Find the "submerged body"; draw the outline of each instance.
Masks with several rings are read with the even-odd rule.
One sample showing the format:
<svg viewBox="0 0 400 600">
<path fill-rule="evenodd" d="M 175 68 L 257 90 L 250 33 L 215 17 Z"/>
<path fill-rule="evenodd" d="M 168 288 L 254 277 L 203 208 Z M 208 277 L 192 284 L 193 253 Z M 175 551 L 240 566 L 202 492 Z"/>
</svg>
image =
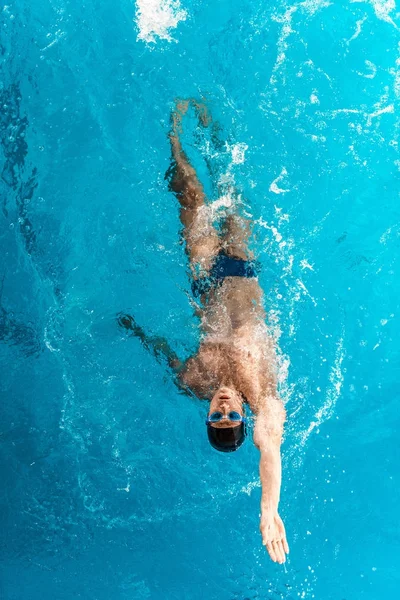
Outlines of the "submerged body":
<svg viewBox="0 0 400 600">
<path fill-rule="evenodd" d="M 238 214 L 230 214 L 224 221 L 221 235 L 215 230 L 202 187 L 181 146 L 179 136 L 182 119 L 190 104 L 194 105 L 203 126 L 208 126 L 211 122 L 204 107 L 193 101 L 180 102 L 172 116 L 172 130 L 170 135 L 173 163 L 171 170 L 170 188 L 175 194 L 180 204 L 180 215 L 192 279 L 192 291 L 201 299 L 196 312 L 200 318 L 201 336 L 198 352 L 182 363 L 163 338 L 149 338 L 130 315 L 120 315 L 119 324 L 133 332 L 156 357 L 165 356 L 176 375 L 176 382 L 182 389 L 210 402 L 207 424 L 207 432 L 211 446 L 224 452 L 236 450 L 243 443 L 246 429 L 243 403 L 247 402 L 255 417 L 253 441 L 260 451 L 260 476 L 262 489 L 260 529 L 264 543 L 272 560 L 283 563 L 289 550 L 284 525 L 278 513 L 281 481 L 281 467 L 280 448 L 285 418 L 285 410 L 277 393 L 276 354 L 273 339 L 268 335 L 263 304 L 263 293 L 257 278 L 257 266 L 248 247 L 249 222 Z"/>
</svg>

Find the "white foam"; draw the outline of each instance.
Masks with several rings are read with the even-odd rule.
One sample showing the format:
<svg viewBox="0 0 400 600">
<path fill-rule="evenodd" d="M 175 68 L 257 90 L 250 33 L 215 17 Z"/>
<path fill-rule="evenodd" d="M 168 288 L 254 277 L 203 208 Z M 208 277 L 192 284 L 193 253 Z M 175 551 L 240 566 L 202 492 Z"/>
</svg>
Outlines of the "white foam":
<svg viewBox="0 0 400 600">
<path fill-rule="evenodd" d="M 388 96 L 386 92 L 389 88 L 385 87 L 385 92 L 377 103 L 374 104 L 374 108 L 377 109 L 370 113 L 363 110 L 359 109 L 342 108 L 333 110 L 327 113 L 320 112 L 319 115 L 328 118 L 335 118 L 339 115 L 344 114 L 353 114 L 360 115 L 366 119 L 366 124 L 369 128 L 372 124 L 372 120 L 384 114 L 391 114 L 395 112 L 395 108 L 394 104 L 391 104 L 384 106 L 384 103 L 387 102 Z M 353 146 L 349 146 L 352 151 Z"/>
<path fill-rule="evenodd" d="M 148 43 L 156 43 L 157 38 L 173 41 L 170 31 L 176 28 L 179 22 L 187 19 L 187 11 L 181 8 L 180 0 L 136 0 L 136 22 L 139 32 L 137 38 Z"/>
<path fill-rule="evenodd" d="M 396 9 L 396 5 L 395 0 L 371 0 L 376 16 L 381 20 L 385 21 L 393 25 L 397 29 L 399 29 L 397 25 L 390 16 L 391 12 Z"/>
<path fill-rule="evenodd" d="M 372 120 L 373 119 L 383 114 L 392 113 L 394 112 L 394 105 L 392 104 L 388 106 L 387 106 L 367 115 L 367 127 L 371 126 Z"/>
<path fill-rule="evenodd" d="M 364 111 L 363 111 L 359 109 L 350 109 L 345 108 L 341 109 L 336 109 L 331 111 L 331 113 L 332 117 L 336 117 L 339 114 L 365 114 Z"/>
<path fill-rule="evenodd" d="M 245 159 L 245 153 L 248 148 L 248 146 L 244 143 L 237 143 L 232 146 L 228 146 L 232 156 L 232 163 L 235 164 L 240 164 L 244 163 Z"/>
<path fill-rule="evenodd" d="M 299 288 L 301 288 L 305 296 L 307 296 L 311 301 L 316 308 L 317 304 L 317 303 L 315 299 L 311 295 L 303 282 L 299 279 L 297 279 L 296 282 L 298 284 Z"/>
<path fill-rule="evenodd" d="M 282 24 L 282 28 L 277 43 L 277 49 L 278 49 L 276 61 L 272 69 L 272 74 L 270 78 L 270 83 L 273 85 L 277 83 L 277 75 L 286 58 L 286 51 L 288 48 L 287 38 L 295 31 L 292 28 L 292 16 L 297 10 L 297 6 L 291 6 L 289 9 L 288 7 L 283 15 L 271 15 L 272 20 Z M 283 83 L 285 82 L 283 77 Z"/>
<path fill-rule="evenodd" d="M 357 71 L 357 75 L 361 76 L 365 78 L 372 79 L 376 76 L 377 71 L 377 67 L 370 61 L 369 60 L 365 60 L 365 64 L 367 67 L 371 72 L 366 74 L 360 73 L 362 72 Z"/>
<path fill-rule="evenodd" d="M 240 491 L 250 496 L 253 490 L 257 488 L 261 487 L 261 483 L 259 479 L 257 479 L 250 482 L 246 485 L 242 487 Z"/>
<path fill-rule="evenodd" d="M 303 270 L 308 269 L 312 271 L 314 270 L 312 265 L 305 259 L 304 259 L 300 261 L 300 265 Z"/>
<path fill-rule="evenodd" d="M 270 184 L 269 191 L 270 191 L 276 194 L 286 193 L 291 190 L 278 187 L 278 183 L 287 176 L 287 171 L 285 167 L 283 167 L 279 176 Z"/>
<path fill-rule="evenodd" d="M 220 193 L 220 197 L 208 205 L 208 209 L 214 218 L 225 216 L 232 213 L 232 211 L 242 205 L 242 196 L 237 192 L 235 180 L 235 166 L 245 163 L 245 153 L 249 146 L 243 142 L 237 142 L 231 145 L 225 142 L 225 152 L 230 155 L 230 160 L 225 171 L 221 173 L 218 178 L 217 186 Z M 211 144 L 207 144 L 205 150 L 206 155 L 212 159 L 219 155 L 212 150 Z"/>
<path fill-rule="evenodd" d="M 58 29 L 55 33 L 53 38 L 45 47 L 41 48 L 42 52 L 47 50 L 56 44 L 63 38 L 66 36 L 66 32 L 65 32 L 60 29 Z M 52 37 L 52 33 L 48 33 L 46 37 L 49 39 Z"/>
<path fill-rule="evenodd" d="M 328 7 L 332 5 L 332 3 L 327 0 L 304 0 L 304 1 L 300 3 L 301 8 L 302 8 L 310 14 L 312 15 L 314 14 L 321 9 L 324 8 Z"/>
<path fill-rule="evenodd" d="M 230 208 L 232 207 L 234 203 L 234 198 L 230 195 L 232 194 L 226 194 L 222 196 L 221 196 L 210 205 L 215 210 L 217 210 L 221 208 Z"/>
<path fill-rule="evenodd" d="M 326 395 L 325 401 L 315 414 L 314 418 L 306 431 L 302 433 L 301 446 L 304 446 L 311 433 L 314 429 L 319 427 L 333 416 L 337 401 L 340 396 L 343 383 L 343 374 L 341 368 L 344 357 L 344 335 L 343 332 L 337 343 L 335 359 L 330 372 L 329 379 L 329 383 Z"/>
<path fill-rule="evenodd" d="M 240 195 L 236 196 L 229 192 L 221 196 L 216 200 L 201 208 L 207 212 L 210 222 L 226 216 L 234 212 L 241 199 Z"/>
<path fill-rule="evenodd" d="M 395 0 L 351 0 L 352 3 L 366 2 L 370 3 L 373 7 L 377 18 L 391 24 L 397 29 L 400 29 L 397 25 L 393 20 L 390 15 L 391 12 L 396 9 L 396 5 Z"/>
<path fill-rule="evenodd" d="M 365 21 L 366 21 L 367 17 L 365 16 L 364 18 L 357 21 L 356 22 L 356 30 L 352 37 L 350 38 L 346 41 L 347 45 L 348 45 L 359 36 L 362 30 L 362 26 Z"/>
<path fill-rule="evenodd" d="M 394 91 L 397 98 L 400 98 L 400 43 L 398 43 L 398 50 L 399 54 L 397 59 L 396 60 L 395 64 L 395 68 L 390 70 L 389 72 L 394 76 Z"/>
<path fill-rule="evenodd" d="M 310 102 L 313 104 L 320 104 L 320 102 L 318 97 L 314 92 L 310 97 Z"/>
</svg>

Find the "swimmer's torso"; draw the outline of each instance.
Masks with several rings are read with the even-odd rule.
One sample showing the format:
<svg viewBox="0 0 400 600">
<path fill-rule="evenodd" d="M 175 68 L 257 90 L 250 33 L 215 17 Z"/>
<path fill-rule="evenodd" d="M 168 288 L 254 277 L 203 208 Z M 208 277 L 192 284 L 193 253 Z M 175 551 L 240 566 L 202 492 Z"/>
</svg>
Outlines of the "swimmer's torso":
<svg viewBox="0 0 400 600">
<path fill-rule="evenodd" d="M 256 278 L 227 277 L 222 284 L 213 290 L 201 312 L 201 328 L 203 332 L 203 338 L 197 354 L 188 360 L 180 375 L 182 385 L 192 390 L 198 397 L 209 398 L 220 385 L 232 385 L 246 398 L 252 408 L 256 408 L 258 401 L 276 390 L 276 359 L 274 345 L 265 325 L 265 312 L 262 306 L 262 293 Z"/>
<path fill-rule="evenodd" d="M 201 329 L 209 341 L 213 340 L 218 341 L 233 337 L 251 339 L 265 320 L 265 312 L 262 305 L 262 292 L 257 279 L 241 277 L 226 277 L 221 284 L 210 291 L 208 300 L 201 311 Z"/>
</svg>

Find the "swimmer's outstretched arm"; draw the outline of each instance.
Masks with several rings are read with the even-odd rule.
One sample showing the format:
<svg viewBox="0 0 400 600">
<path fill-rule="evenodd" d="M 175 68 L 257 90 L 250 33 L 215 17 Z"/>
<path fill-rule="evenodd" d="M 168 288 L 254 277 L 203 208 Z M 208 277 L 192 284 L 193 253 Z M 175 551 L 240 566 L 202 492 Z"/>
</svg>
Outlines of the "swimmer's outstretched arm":
<svg viewBox="0 0 400 600">
<path fill-rule="evenodd" d="M 173 371 L 178 372 L 183 365 L 176 353 L 171 349 L 166 338 L 159 336 L 148 336 L 142 327 L 137 324 L 135 318 L 130 315 L 120 313 L 117 319 L 119 325 L 132 332 L 134 336 L 139 338 L 144 347 L 154 355 L 159 363 L 163 357 L 166 360 L 169 366 Z"/>
<path fill-rule="evenodd" d="M 273 396 L 267 402 L 265 409 L 258 412 L 254 432 L 254 442 L 260 451 L 260 476 L 262 489 L 261 506 L 261 518 L 260 527 L 263 543 L 266 547 L 271 558 L 275 562 L 284 563 L 289 550 L 284 524 L 278 513 L 281 483 L 281 461 L 280 448 L 282 440 L 283 426 L 285 419 L 285 411 L 279 399 Z"/>
</svg>

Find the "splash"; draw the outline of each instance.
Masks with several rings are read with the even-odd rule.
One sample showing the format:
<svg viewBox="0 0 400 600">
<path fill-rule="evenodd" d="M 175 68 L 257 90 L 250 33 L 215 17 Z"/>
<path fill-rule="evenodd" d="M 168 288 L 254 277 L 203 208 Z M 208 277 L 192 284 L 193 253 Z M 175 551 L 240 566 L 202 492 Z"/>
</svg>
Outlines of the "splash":
<svg viewBox="0 0 400 600">
<path fill-rule="evenodd" d="M 304 0 L 304 1 L 300 3 L 300 7 L 311 15 L 313 15 L 320 10 L 324 8 L 326 8 L 332 5 L 331 1 L 325 0 Z"/>
<path fill-rule="evenodd" d="M 238 206 L 240 205 L 241 197 L 234 194 L 232 191 L 228 190 L 228 192 L 206 206 L 202 207 L 202 210 L 207 211 L 211 220 L 214 221 L 227 216 L 236 212 Z"/>
<path fill-rule="evenodd" d="M 373 119 L 383 114 L 392 113 L 394 113 L 394 106 L 395 105 L 391 104 L 374 112 L 367 115 L 367 126 L 370 127 L 372 123 L 372 119 Z"/>
<path fill-rule="evenodd" d="M 232 146 L 227 148 L 230 150 L 232 157 L 232 163 L 235 164 L 240 164 L 244 163 L 245 159 L 245 153 L 248 148 L 248 146 L 244 143 L 237 143 Z"/>
<path fill-rule="evenodd" d="M 391 12 L 396 9 L 395 0 L 371 0 L 372 5 L 374 9 L 376 15 L 379 19 L 391 24 L 397 29 L 399 29 L 397 25 L 390 16 Z"/>
<path fill-rule="evenodd" d="M 288 48 L 288 43 L 287 41 L 289 37 L 294 31 L 292 28 L 292 16 L 297 10 L 298 6 L 292 6 L 285 11 L 284 15 L 272 15 L 271 19 L 274 21 L 282 24 L 282 28 L 280 34 L 277 44 L 277 56 L 270 80 L 271 85 L 276 85 L 278 78 L 278 73 L 286 60 L 286 52 Z M 282 76 L 283 82 L 281 83 L 285 83 L 285 78 Z"/>
<path fill-rule="evenodd" d="M 361 72 L 357 71 L 356 72 L 358 75 L 368 79 L 373 79 L 376 75 L 377 71 L 377 67 L 370 61 L 369 60 L 365 60 L 365 64 L 367 68 L 368 68 L 370 72 L 365 74 Z"/>
<path fill-rule="evenodd" d="M 352 4 L 353 3 L 367 2 L 371 4 L 378 19 L 386 22 L 392 25 L 397 29 L 400 29 L 397 25 L 393 20 L 390 15 L 391 12 L 396 9 L 396 5 L 395 0 L 351 0 Z"/>
<path fill-rule="evenodd" d="M 284 189 L 279 187 L 278 184 L 279 183 L 287 176 L 287 171 L 285 167 L 283 167 L 280 174 L 270 185 L 269 190 L 274 193 L 277 194 L 285 193 L 291 190 L 288 189 Z"/>
<path fill-rule="evenodd" d="M 241 196 L 236 195 L 229 190 L 228 193 L 224 194 L 214 201 L 199 207 L 197 210 L 197 214 L 198 222 L 203 224 L 201 228 L 204 236 L 209 232 L 213 222 L 225 218 L 230 214 L 235 214 L 237 211 L 237 207 L 240 206 Z"/>
<path fill-rule="evenodd" d="M 137 0 L 136 5 L 136 22 L 139 32 L 137 39 L 145 41 L 147 43 L 156 43 L 157 38 L 163 39 L 170 42 L 174 41 L 170 33 L 171 29 L 175 29 L 180 21 L 186 20 L 187 16 L 187 11 L 181 8 L 180 0 Z"/>
<path fill-rule="evenodd" d="M 366 15 L 364 18 L 356 21 L 356 29 L 354 33 L 346 42 L 347 46 L 348 45 L 353 41 L 358 38 L 362 30 L 362 26 L 367 19 Z"/>
<path fill-rule="evenodd" d="M 400 43 L 398 43 L 398 55 L 395 62 L 395 67 L 389 71 L 394 78 L 394 91 L 396 98 L 400 98 Z"/>
<path fill-rule="evenodd" d="M 301 446 L 303 447 L 314 429 L 319 427 L 333 416 L 336 404 L 340 396 L 343 383 L 343 374 L 341 369 L 344 357 L 344 335 L 343 331 L 337 343 L 335 358 L 329 376 L 329 383 L 325 401 L 315 414 L 314 418 L 306 431 L 302 432 Z"/>
</svg>

